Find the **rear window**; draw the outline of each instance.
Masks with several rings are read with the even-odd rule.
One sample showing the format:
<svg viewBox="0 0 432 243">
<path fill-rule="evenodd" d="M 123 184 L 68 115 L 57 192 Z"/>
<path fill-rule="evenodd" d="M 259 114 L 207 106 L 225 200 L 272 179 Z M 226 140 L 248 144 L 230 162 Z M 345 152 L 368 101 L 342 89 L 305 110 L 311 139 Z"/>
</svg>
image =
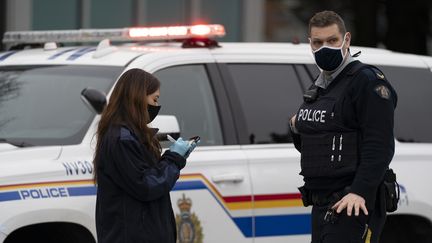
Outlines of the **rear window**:
<svg viewBox="0 0 432 243">
<path fill-rule="evenodd" d="M 289 133 L 289 118 L 295 114 L 302 101 L 303 92 L 296 74 L 296 70 L 293 65 L 273 64 L 228 64 L 230 73 L 234 82 L 234 87 L 239 97 L 241 107 L 245 117 L 249 142 L 251 144 L 278 143 L 288 143 L 293 141 Z"/>
<path fill-rule="evenodd" d="M 184 139 L 199 135 L 201 138 L 200 146 L 223 145 L 223 139 L 215 102 L 208 75 L 205 66 L 196 64 L 198 65 L 184 65 L 171 67 L 157 71 L 154 75 L 161 81 L 161 95 L 159 102 L 162 106 L 160 114 L 173 115 L 177 117 L 180 127 L 181 135 Z M 164 142 L 162 146 L 168 146 Z"/>
</svg>

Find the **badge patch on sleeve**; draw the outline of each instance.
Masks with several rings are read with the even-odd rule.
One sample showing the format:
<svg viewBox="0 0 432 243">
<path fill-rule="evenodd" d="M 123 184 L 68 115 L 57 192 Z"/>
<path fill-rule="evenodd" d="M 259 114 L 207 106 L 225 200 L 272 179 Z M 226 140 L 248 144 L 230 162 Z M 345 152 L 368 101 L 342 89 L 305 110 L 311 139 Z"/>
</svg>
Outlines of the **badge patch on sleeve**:
<svg viewBox="0 0 432 243">
<path fill-rule="evenodd" d="M 390 92 L 388 88 L 386 86 L 382 85 L 379 85 L 375 87 L 374 90 L 381 98 L 388 99 L 390 98 Z"/>
</svg>

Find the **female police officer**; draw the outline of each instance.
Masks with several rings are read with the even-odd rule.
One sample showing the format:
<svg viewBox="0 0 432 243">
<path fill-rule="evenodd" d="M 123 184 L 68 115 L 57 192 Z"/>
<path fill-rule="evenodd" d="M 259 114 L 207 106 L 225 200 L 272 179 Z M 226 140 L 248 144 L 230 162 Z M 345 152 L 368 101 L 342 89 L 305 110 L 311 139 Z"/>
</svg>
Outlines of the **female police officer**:
<svg viewBox="0 0 432 243">
<path fill-rule="evenodd" d="M 382 73 L 377 68 L 363 64 L 352 57 L 349 51 L 351 34 L 346 32 L 343 20 L 333 11 L 324 11 L 316 14 L 310 19 L 309 25 L 310 45 L 317 65 L 322 71 L 317 79 L 304 96 L 304 102 L 295 116 L 291 118 L 290 122 L 296 147 L 301 153 L 301 174 L 304 178 L 305 185 L 300 188 L 306 206 L 312 204 L 312 242 L 377 242 L 385 220 L 385 211 L 378 189 L 383 180 L 385 172 L 394 154 L 393 118 L 397 100 L 395 92 Z"/>
<path fill-rule="evenodd" d="M 184 141 L 180 138 L 161 156 L 161 147 L 155 136 L 156 131 L 147 126 L 156 116 L 160 108 L 157 103 L 160 93 L 159 89 L 160 83 L 154 76 L 140 69 L 132 69 L 127 71 L 121 76 L 114 89 L 108 105 L 103 111 L 97 132 L 98 137 L 94 162 L 95 170 L 95 178 L 97 182 L 96 224 L 98 243 L 104 243 L 155 242 L 172 243 L 176 242 L 176 229 L 174 215 L 172 210 L 169 192 L 179 177 L 179 172 L 185 165 L 185 160 L 196 144 L 190 145 L 188 141 Z"/>
</svg>

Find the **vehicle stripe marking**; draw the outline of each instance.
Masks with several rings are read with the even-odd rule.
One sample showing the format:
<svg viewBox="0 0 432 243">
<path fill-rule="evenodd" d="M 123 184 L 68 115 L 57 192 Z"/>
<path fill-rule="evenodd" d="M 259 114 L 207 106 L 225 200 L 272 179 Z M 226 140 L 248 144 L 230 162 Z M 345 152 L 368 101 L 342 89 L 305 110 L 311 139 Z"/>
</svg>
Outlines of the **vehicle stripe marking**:
<svg viewBox="0 0 432 243">
<path fill-rule="evenodd" d="M 226 209 L 233 210 L 237 210 L 252 209 L 253 207 L 258 208 L 299 207 L 303 207 L 300 193 L 276 194 L 269 194 L 255 195 L 253 200 L 251 195 L 235 196 L 229 196 L 223 197 L 215 187 L 201 174 L 189 174 L 185 175 L 181 175 L 180 178 L 182 181 L 177 182 L 175 188 L 181 184 L 187 182 L 183 179 L 199 179 L 194 181 L 194 185 L 198 186 L 202 189 L 207 189 L 214 194 L 215 198 L 220 201 L 222 206 Z M 192 183 L 189 180 L 188 183 Z M 254 205 L 251 203 L 254 202 Z"/>
<path fill-rule="evenodd" d="M 0 191 L 16 189 L 32 188 L 39 187 L 55 187 L 59 186 L 76 185 L 82 185 L 93 184 L 93 180 L 76 180 L 74 181 L 63 181 L 45 182 L 31 183 L 21 184 L 17 184 L 0 186 Z"/>
<path fill-rule="evenodd" d="M 9 51 L 7 52 L 6 52 L 2 55 L 0 57 L 0 61 L 2 61 L 6 59 L 12 55 L 18 52 L 19 51 Z"/>
<path fill-rule="evenodd" d="M 211 196 L 212 196 L 216 199 L 215 200 L 221 207 L 242 233 L 245 237 L 249 237 L 248 234 L 251 235 L 252 229 L 252 223 L 251 219 L 249 224 L 242 221 L 238 222 L 237 223 L 236 218 L 231 215 L 229 211 L 229 207 L 227 206 L 219 192 L 210 184 L 206 184 L 209 183 L 207 179 L 203 176 L 199 174 L 197 175 L 192 176 L 190 175 L 184 177 L 187 178 L 194 178 L 201 177 L 202 180 L 194 181 L 193 181 L 195 185 L 200 185 L 199 187 L 209 191 Z M 188 181 L 179 181 L 181 182 L 176 182 L 179 183 L 184 183 Z M 250 217 L 243 217 L 246 218 L 252 219 L 251 215 Z M 249 208 L 244 206 L 240 208 Z M 250 202 L 246 202 L 247 204 L 251 204 Z M 183 189 L 188 191 L 188 188 Z M 179 177 L 182 178 L 182 176 Z"/>
<path fill-rule="evenodd" d="M 302 207 L 303 205 L 302 201 L 298 200 L 299 196 L 295 194 L 266 195 L 258 195 L 254 197 L 259 200 L 255 200 L 254 205 L 252 205 L 252 196 L 238 196 L 222 197 L 218 198 L 216 191 L 210 190 L 209 190 L 221 204 L 225 208 L 231 210 L 240 210 L 256 208 L 266 208 L 289 207 Z M 183 190 L 209 189 L 209 187 L 204 184 L 201 180 L 194 181 L 178 181 L 172 191 Z M 282 200 L 278 199 L 282 197 Z"/>
<path fill-rule="evenodd" d="M 73 187 L 67 188 L 69 196 L 83 196 L 96 195 L 97 193 L 97 188 L 94 186 L 89 186 L 87 187 Z"/>
<path fill-rule="evenodd" d="M 303 202 L 298 200 L 277 200 L 273 201 L 259 202 L 261 201 L 255 202 L 254 207 L 257 208 L 267 208 L 286 207 L 303 207 Z"/>
<path fill-rule="evenodd" d="M 180 178 L 183 179 L 192 179 L 199 180 L 195 183 L 200 183 L 204 184 L 205 189 L 209 190 L 209 191 L 221 205 L 224 209 L 224 210 L 231 209 L 229 210 L 242 209 L 248 209 L 252 208 L 252 200 L 245 201 L 241 202 L 233 202 L 227 203 L 224 198 L 220 193 L 214 186 L 213 184 L 208 181 L 206 177 L 201 174 L 190 174 L 186 175 L 181 175 Z M 249 195 L 245 195 L 247 196 L 239 196 L 231 197 L 231 200 L 235 200 L 237 198 L 243 199 L 246 198 L 253 198 Z M 184 181 L 180 181 L 177 183 L 184 183 Z"/>
<path fill-rule="evenodd" d="M 182 182 L 181 181 L 177 182 L 172 190 L 174 191 L 181 190 L 190 190 L 203 189 L 207 189 L 205 185 L 200 181 L 186 181 Z"/>
<path fill-rule="evenodd" d="M 271 201 L 276 200 L 274 201 L 286 200 L 297 199 L 301 199 L 301 194 L 297 193 L 292 193 L 288 194 L 279 194 L 269 195 L 265 194 L 261 195 L 255 195 L 253 200 L 256 201 Z M 224 197 L 225 202 L 235 202 L 248 201 L 252 201 L 252 196 L 227 196 L 229 197 Z"/>
<path fill-rule="evenodd" d="M 236 217 L 238 218 L 231 217 L 234 222 L 240 230 L 245 237 L 249 238 L 253 236 L 253 232 L 252 225 L 253 224 L 252 217 Z"/>
<path fill-rule="evenodd" d="M 265 216 L 255 216 L 255 237 L 260 237 L 279 236 L 288 235 L 311 234 L 311 214 L 296 214 L 294 215 L 287 215 Z M 236 224 L 241 230 L 245 237 L 253 237 L 250 227 L 252 223 L 252 217 L 238 217 L 233 219 Z"/>
<path fill-rule="evenodd" d="M 258 237 L 272 236 L 281 235 L 286 235 L 311 234 L 311 214 L 294 214 L 290 215 L 284 215 L 262 216 L 255 216 L 255 230 L 256 228 L 255 236 Z"/>
<path fill-rule="evenodd" d="M 53 55 L 48 58 L 48 60 L 52 60 L 68 52 L 76 50 L 78 48 L 74 48 L 70 49 L 64 50 Z"/>
<path fill-rule="evenodd" d="M 207 179 L 201 175 L 193 174 L 189 175 L 181 176 L 180 179 L 189 179 L 196 178 L 201 180 L 178 181 L 174 186 L 173 191 L 182 190 L 188 190 L 207 189 L 214 194 L 215 197 L 225 209 L 234 210 L 250 209 L 253 208 L 252 202 L 254 201 L 255 208 L 264 208 L 287 207 L 302 207 L 301 195 L 296 193 L 288 194 L 264 195 L 255 195 L 252 201 L 252 196 L 248 195 L 242 196 L 231 196 L 223 197 L 213 185 L 209 183 Z M 69 181 L 47 182 L 34 183 L 10 185 L 0 186 L 0 191 L 41 187 L 84 185 L 92 184 L 93 180 L 78 180 L 76 181 Z M 80 189 L 83 190 L 89 190 L 86 195 L 96 195 L 96 190 L 94 186 L 91 186 L 86 189 Z"/>
<path fill-rule="evenodd" d="M 18 192 L 19 191 L 13 191 L 11 192 L 1 192 L 0 195 L 0 202 L 3 201 L 9 201 L 16 200 L 20 200 L 21 198 Z"/>
<path fill-rule="evenodd" d="M 66 59 L 69 60 L 74 60 L 86 54 L 87 53 L 97 50 L 96 49 L 95 47 L 87 47 L 85 48 L 79 49 L 79 50 L 72 54 Z"/>
<path fill-rule="evenodd" d="M 248 195 L 246 196 L 230 196 L 224 197 L 225 202 L 231 203 L 232 202 L 239 202 L 252 201 L 252 196 Z"/>
<path fill-rule="evenodd" d="M 245 237 L 253 237 L 253 228 L 255 228 L 255 237 L 276 236 L 303 234 L 310 234 L 311 217 L 310 214 L 300 214 L 278 215 L 235 217 L 230 214 L 230 211 L 237 210 L 252 210 L 253 208 L 271 208 L 302 207 L 299 193 L 277 194 L 266 195 L 268 194 L 250 196 L 252 195 L 234 196 L 223 197 L 213 184 L 208 181 L 206 177 L 201 174 L 187 174 L 180 176 L 180 180 L 174 185 L 173 191 L 190 190 L 207 190 L 214 197 L 216 201 L 239 229 Z M 0 191 L 31 188 L 65 186 L 70 197 L 77 196 L 91 196 L 96 195 L 97 189 L 94 185 L 92 180 L 78 180 L 74 181 L 67 181 L 45 182 L 22 184 L 0 186 Z M 9 191 L 7 192 L 0 192 L 0 201 L 22 200 L 19 191 Z"/>
<path fill-rule="evenodd" d="M 291 193 L 289 194 L 284 194 L 266 195 L 258 195 L 254 196 L 254 200 L 256 201 L 269 200 L 275 200 L 292 199 L 301 199 L 301 194 L 299 193 Z"/>
<path fill-rule="evenodd" d="M 194 185 L 192 189 L 207 189 L 220 205 L 227 214 L 233 221 L 245 237 L 253 237 L 253 218 L 255 223 L 255 236 L 258 237 L 292 235 L 307 234 L 311 233 L 311 214 L 298 214 L 282 215 L 238 217 L 233 217 L 229 212 L 233 210 L 237 210 L 252 209 L 252 196 L 248 195 L 242 196 L 234 196 L 222 197 L 217 189 L 201 174 L 180 175 L 180 179 L 199 179 L 201 180 L 189 181 L 190 185 Z M 254 207 L 257 208 L 294 207 L 303 207 L 300 193 L 288 193 L 290 194 L 254 195 Z M 177 183 L 184 183 L 187 181 L 180 181 Z M 187 188 L 182 189 L 187 191 Z M 208 188 L 202 188 L 206 186 Z"/>
</svg>

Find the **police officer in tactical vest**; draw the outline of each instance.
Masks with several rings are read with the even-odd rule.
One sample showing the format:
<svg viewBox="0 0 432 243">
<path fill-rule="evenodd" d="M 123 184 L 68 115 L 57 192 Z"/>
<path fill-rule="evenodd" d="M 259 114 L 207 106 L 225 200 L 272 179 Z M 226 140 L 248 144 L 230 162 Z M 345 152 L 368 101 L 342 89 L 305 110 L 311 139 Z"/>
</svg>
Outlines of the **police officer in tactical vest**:
<svg viewBox="0 0 432 243">
<path fill-rule="evenodd" d="M 301 152 L 301 174 L 304 178 L 304 186 L 300 188 L 305 206 L 312 205 L 312 243 L 378 242 L 385 220 L 386 212 L 384 194 L 382 187 L 385 173 L 394 154 L 394 137 L 393 133 L 394 111 L 397 101 L 396 93 L 381 71 L 375 67 L 361 63 L 352 56 L 349 51 L 351 35 L 345 28 L 344 22 L 339 15 L 331 11 L 324 11 L 315 14 L 309 21 L 309 35 L 310 45 L 317 65 L 322 71 L 311 87 L 304 93 L 304 101 L 297 113 L 290 120 L 290 126 L 296 148 Z"/>
</svg>

